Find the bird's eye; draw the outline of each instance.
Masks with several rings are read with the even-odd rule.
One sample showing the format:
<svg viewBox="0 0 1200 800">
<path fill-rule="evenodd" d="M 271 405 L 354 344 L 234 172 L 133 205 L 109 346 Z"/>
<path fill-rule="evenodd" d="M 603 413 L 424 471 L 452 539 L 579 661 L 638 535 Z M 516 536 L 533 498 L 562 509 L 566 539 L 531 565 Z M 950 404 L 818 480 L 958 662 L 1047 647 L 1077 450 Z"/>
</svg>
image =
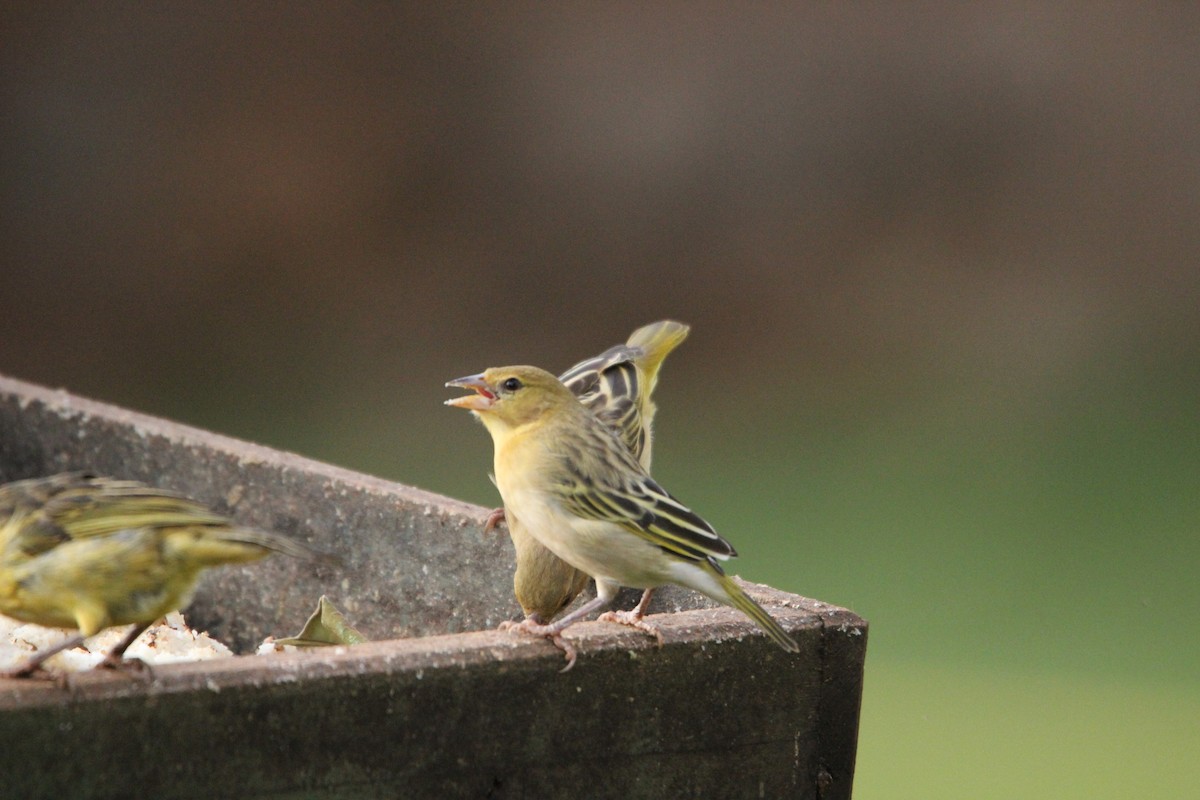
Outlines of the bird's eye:
<svg viewBox="0 0 1200 800">
<path fill-rule="evenodd" d="M 515 377 L 510 377 L 502 382 L 501 387 L 505 392 L 514 392 L 522 387 L 521 381 Z"/>
</svg>

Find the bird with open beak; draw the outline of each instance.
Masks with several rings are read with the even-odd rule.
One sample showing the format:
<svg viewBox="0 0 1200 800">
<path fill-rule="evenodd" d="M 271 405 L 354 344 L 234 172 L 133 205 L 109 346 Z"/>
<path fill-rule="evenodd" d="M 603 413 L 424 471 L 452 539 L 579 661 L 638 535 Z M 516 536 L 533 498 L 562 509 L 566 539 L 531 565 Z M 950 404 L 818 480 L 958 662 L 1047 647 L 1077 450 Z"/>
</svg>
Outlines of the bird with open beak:
<svg viewBox="0 0 1200 800">
<path fill-rule="evenodd" d="M 530 535 L 565 562 L 591 576 L 597 584 L 597 597 L 555 622 L 543 625 L 528 619 L 514 627 L 532 634 L 548 637 L 563 647 L 561 632 L 590 613 L 610 605 L 622 585 L 648 590 L 668 583 L 684 586 L 745 613 L 785 650 L 798 651 L 796 641 L 724 571 L 719 564 L 737 553 L 708 523 L 656 484 L 614 430 L 595 417 L 556 376 L 534 366 L 499 367 L 446 383 L 475 393 L 446 401 L 448 405 L 470 410 L 486 426 L 494 441 L 494 476 L 507 512 L 519 519 Z M 644 602 L 632 611 L 608 618 L 655 632 L 643 619 Z M 573 652 L 568 649 L 568 668 L 574 663 Z"/>
</svg>

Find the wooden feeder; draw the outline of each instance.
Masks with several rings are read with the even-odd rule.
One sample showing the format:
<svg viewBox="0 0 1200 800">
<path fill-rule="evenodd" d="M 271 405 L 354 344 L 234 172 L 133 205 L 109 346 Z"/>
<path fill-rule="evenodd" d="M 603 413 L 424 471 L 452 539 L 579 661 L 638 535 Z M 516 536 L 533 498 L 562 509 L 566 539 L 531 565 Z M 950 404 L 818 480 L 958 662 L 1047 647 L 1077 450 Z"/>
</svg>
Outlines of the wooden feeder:
<svg viewBox="0 0 1200 800">
<path fill-rule="evenodd" d="M 746 588 L 802 645 L 799 654 L 784 653 L 740 614 L 685 590 L 663 589 L 650 610 L 666 644 L 623 626 L 589 621 L 569 630 L 580 655 L 575 669 L 562 675 L 563 655 L 547 641 L 495 630 L 500 621 L 520 618 L 511 590 L 513 554 L 507 535 L 481 533 L 487 510 L 427 492 L 0 376 L 0 480 L 9 481 L 79 468 L 185 492 L 246 524 L 285 533 L 344 558 L 340 566 L 315 566 L 286 558 L 210 571 L 187 614 L 190 624 L 247 653 L 267 636 L 297 632 L 321 595 L 327 594 L 371 643 L 158 666 L 149 682 L 106 671 L 79 673 L 68 689 L 47 681 L 0 680 L 0 793 L 5 797 L 256 797 L 287 798 L 427 797 L 568 798 L 690 797 L 850 798 L 868 627 L 848 610 L 749 583 Z"/>
</svg>

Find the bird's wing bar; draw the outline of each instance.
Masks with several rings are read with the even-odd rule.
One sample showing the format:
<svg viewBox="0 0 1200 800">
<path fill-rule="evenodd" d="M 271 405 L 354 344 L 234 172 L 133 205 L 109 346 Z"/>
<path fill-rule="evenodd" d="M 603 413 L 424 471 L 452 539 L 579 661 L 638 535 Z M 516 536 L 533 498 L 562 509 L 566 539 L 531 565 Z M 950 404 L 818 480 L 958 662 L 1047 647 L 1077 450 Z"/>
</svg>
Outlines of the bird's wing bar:
<svg viewBox="0 0 1200 800">
<path fill-rule="evenodd" d="M 72 539 L 107 535 L 121 530 L 137 528 L 200 525 L 230 525 L 229 519 L 195 502 L 166 491 L 124 481 L 106 481 L 93 487 L 87 492 L 60 494 L 47 503 L 42 512 L 46 520 L 67 532 Z"/>
<path fill-rule="evenodd" d="M 615 523 L 668 551 L 692 560 L 717 559 L 724 560 L 736 554 L 731 545 L 716 533 L 705 520 L 678 501 L 647 476 L 627 486 L 599 485 L 576 474 L 574 481 L 558 486 L 563 501 L 569 510 L 583 518 Z"/>
<path fill-rule="evenodd" d="M 579 362 L 561 374 L 558 379 L 578 397 L 596 390 L 600 375 L 614 366 L 625 363 L 630 363 L 641 353 L 624 345 L 616 345 L 598 355 Z"/>
<path fill-rule="evenodd" d="M 618 434 L 625 445 L 640 460 L 645 444 L 646 436 L 642 426 L 640 394 L 641 388 L 636 361 L 644 355 L 642 348 L 633 348 L 626 345 L 616 345 L 603 353 L 580 362 L 562 374 L 559 379 L 596 417 Z"/>
</svg>

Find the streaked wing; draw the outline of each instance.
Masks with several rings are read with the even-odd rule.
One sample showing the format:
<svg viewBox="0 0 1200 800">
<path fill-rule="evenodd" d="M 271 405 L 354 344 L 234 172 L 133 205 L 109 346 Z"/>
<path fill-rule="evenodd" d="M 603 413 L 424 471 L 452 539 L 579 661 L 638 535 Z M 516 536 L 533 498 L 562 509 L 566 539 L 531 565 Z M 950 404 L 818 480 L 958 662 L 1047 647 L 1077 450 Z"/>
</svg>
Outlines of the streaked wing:
<svg viewBox="0 0 1200 800">
<path fill-rule="evenodd" d="M 130 481 L 95 479 L 88 490 L 56 496 L 47 503 L 43 511 L 45 516 L 67 531 L 72 538 L 101 536 L 132 528 L 149 527 L 157 528 L 193 525 L 229 525 L 229 520 L 198 503 L 170 492 Z"/>
<path fill-rule="evenodd" d="M 595 430 L 580 442 L 591 452 L 573 452 L 568 447 L 563 460 L 565 479 L 555 485 L 555 490 L 568 510 L 583 518 L 615 523 L 668 551 L 688 559 L 701 560 L 712 558 L 724 560 L 737 555 L 731 545 L 716 533 L 706 521 L 659 486 L 605 431 Z"/>
<path fill-rule="evenodd" d="M 639 412 L 640 408 L 638 400 L 641 389 L 636 360 L 644 355 L 643 349 L 626 345 L 616 345 L 599 355 L 580 362 L 562 374 L 560 379 L 596 417 L 614 430 L 636 458 L 640 459 L 646 442 L 646 435 Z"/>
<path fill-rule="evenodd" d="M 228 525 L 228 520 L 199 504 L 169 492 L 134 482 L 95 477 L 81 473 L 69 473 L 10 484 L 0 498 L 0 511 L 6 518 L 3 537 L 7 553 L 34 556 L 72 539 L 110 535 L 119 531 L 137 528 L 197 525 Z"/>
</svg>

